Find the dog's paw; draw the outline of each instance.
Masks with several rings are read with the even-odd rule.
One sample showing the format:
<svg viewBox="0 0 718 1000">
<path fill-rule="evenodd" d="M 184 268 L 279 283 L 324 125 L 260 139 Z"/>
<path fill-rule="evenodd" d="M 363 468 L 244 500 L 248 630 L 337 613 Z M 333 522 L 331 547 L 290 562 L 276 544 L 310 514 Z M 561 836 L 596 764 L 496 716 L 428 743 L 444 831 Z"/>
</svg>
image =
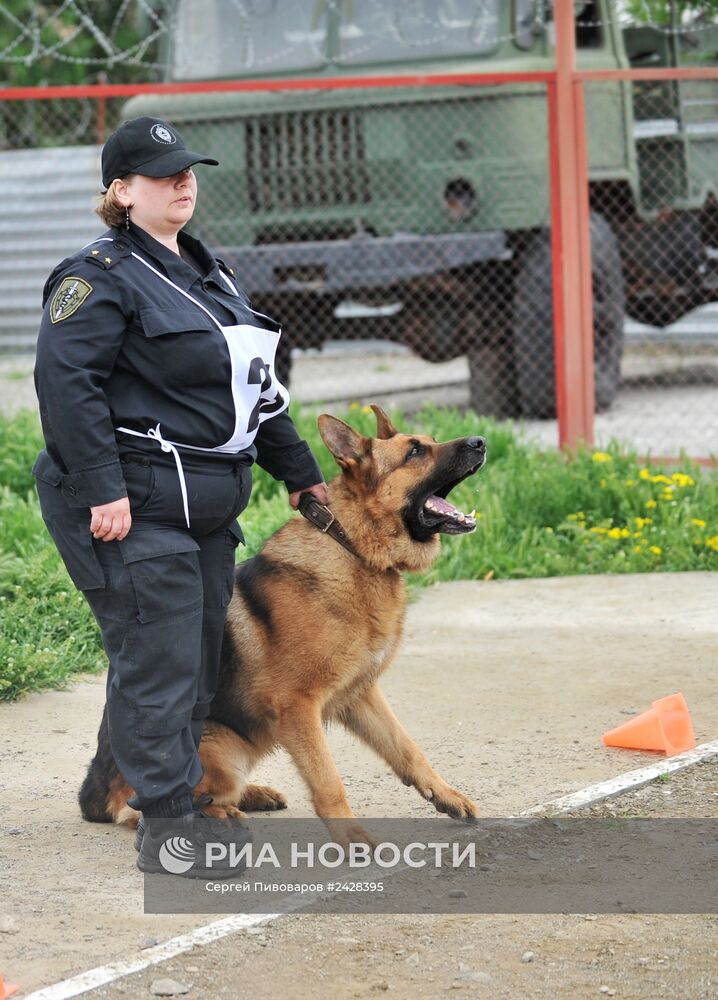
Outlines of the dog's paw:
<svg viewBox="0 0 718 1000">
<path fill-rule="evenodd" d="M 479 816 L 479 810 L 475 803 L 466 795 L 443 782 L 439 787 L 430 787 L 424 790 L 420 789 L 422 795 L 432 802 L 438 812 L 447 814 L 453 818 L 471 821 Z"/>
<path fill-rule="evenodd" d="M 239 803 L 240 808 L 247 811 L 273 811 L 287 808 L 287 800 L 281 792 L 267 785 L 247 784 Z"/>
<path fill-rule="evenodd" d="M 214 819 L 239 821 L 245 825 L 248 820 L 246 814 L 232 804 L 218 805 L 212 804 L 202 807 L 202 812 L 206 815 Z"/>
<path fill-rule="evenodd" d="M 362 844 L 368 846 L 373 853 L 379 842 L 358 822 L 349 819 L 325 820 L 333 841 L 347 850 L 351 844 Z"/>
</svg>

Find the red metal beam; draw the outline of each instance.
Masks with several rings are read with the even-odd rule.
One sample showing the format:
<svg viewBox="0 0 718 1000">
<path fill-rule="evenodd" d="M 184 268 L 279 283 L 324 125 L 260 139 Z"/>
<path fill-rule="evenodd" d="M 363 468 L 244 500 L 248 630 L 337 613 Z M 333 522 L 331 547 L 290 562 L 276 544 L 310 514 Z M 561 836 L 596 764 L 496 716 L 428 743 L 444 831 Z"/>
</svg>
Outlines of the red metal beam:
<svg viewBox="0 0 718 1000">
<path fill-rule="evenodd" d="M 553 72 L 526 72 L 528 73 L 486 74 L 472 73 L 375 76 L 237 80 L 227 81 L 200 81 L 192 83 L 140 84 L 102 84 L 82 86 L 16 87 L 0 88 L 0 100 L 37 100 L 67 98 L 131 97 L 143 94 L 184 94 L 214 92 L 242 92 L 365 89 L 435 86 L 494 86 L 513 83 L 547 83 L 554 78 Z"/>
</svg>

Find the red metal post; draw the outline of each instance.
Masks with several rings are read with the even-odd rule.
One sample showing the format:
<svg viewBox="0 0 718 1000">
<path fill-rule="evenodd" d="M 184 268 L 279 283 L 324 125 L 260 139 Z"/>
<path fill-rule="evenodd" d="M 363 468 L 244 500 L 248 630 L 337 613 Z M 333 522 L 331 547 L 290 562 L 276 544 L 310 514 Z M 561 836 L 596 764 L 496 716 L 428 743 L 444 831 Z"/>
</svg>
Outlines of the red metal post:
<svg viewBox="0 0 718 1000">
<path fill-rule="evenodd" d="M 549 86 L 548 110 L 550 147 L 554 321 L 557 408 L 560 446 L 576 447 L 580 440 L 592 445 L 594 406 L 592 301 L 586 139 L 582 83 L 575 79 L 575 30 L 573 0 L 555 0 L 556 54 L 555 87 Z"/>
</svg>

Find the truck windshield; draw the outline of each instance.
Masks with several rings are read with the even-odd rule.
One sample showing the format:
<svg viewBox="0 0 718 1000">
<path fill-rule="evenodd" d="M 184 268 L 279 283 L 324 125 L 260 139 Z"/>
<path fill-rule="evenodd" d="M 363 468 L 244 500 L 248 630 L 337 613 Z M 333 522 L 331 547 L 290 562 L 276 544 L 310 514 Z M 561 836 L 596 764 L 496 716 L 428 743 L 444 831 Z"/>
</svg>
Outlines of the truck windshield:
<svg viewBox="0 0 718 1000">
<path fill-rule="evenodd" d="M 399 61 L 420 58 L 479 54 L 493 49 L 498 41 L 498 0 L 371 0 L 367 3 L 347 6 L 347 13 L 342 14 L 340 33 L 340 61 L 346 63 Z"/>
<path fill-rule="evenodd" d="M 298 70 L 318 69 L 326 63 L 327 23 L 332 4 L 326 0 L 243 0 L 180 0 L 177 6 L 172 45 L 171 66 L 172 79 L 180 80 L 228 78 L 250 74 Z"/>
<path fill-rule="evenodd" d="M 171 60 L 171 76 L 177 80 L 219 78 L 294 70 L 316 70 L 329 63 L 347 64 L 403 61 L 459 55 L 474 56 L 492 50 L 499 41 L 498 16 L 500 0 L 366 0 L 359 4 L 327 0 L 216 0 L 179 0 L 176 9 Z M 338 17 L 338 44 L 332 28 Z"/>
</svg>

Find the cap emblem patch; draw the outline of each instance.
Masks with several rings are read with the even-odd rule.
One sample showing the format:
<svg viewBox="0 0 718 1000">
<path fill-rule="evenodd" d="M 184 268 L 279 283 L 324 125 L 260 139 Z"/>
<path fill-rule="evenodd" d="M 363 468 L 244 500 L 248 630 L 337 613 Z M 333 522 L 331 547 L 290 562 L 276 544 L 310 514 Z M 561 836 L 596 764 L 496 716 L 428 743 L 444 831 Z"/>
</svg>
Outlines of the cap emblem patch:
<svg viewBox="0 0 718 1000">
<path fill-rule="evenodd" d="M 151 127 L 150 133 L 153 139 L 158 142 L 164 144 L 172 144 L 176 142 L 176 138 L 172 132 L 165 126 L 161 124 L 156 124 Z"/>
</svg>

